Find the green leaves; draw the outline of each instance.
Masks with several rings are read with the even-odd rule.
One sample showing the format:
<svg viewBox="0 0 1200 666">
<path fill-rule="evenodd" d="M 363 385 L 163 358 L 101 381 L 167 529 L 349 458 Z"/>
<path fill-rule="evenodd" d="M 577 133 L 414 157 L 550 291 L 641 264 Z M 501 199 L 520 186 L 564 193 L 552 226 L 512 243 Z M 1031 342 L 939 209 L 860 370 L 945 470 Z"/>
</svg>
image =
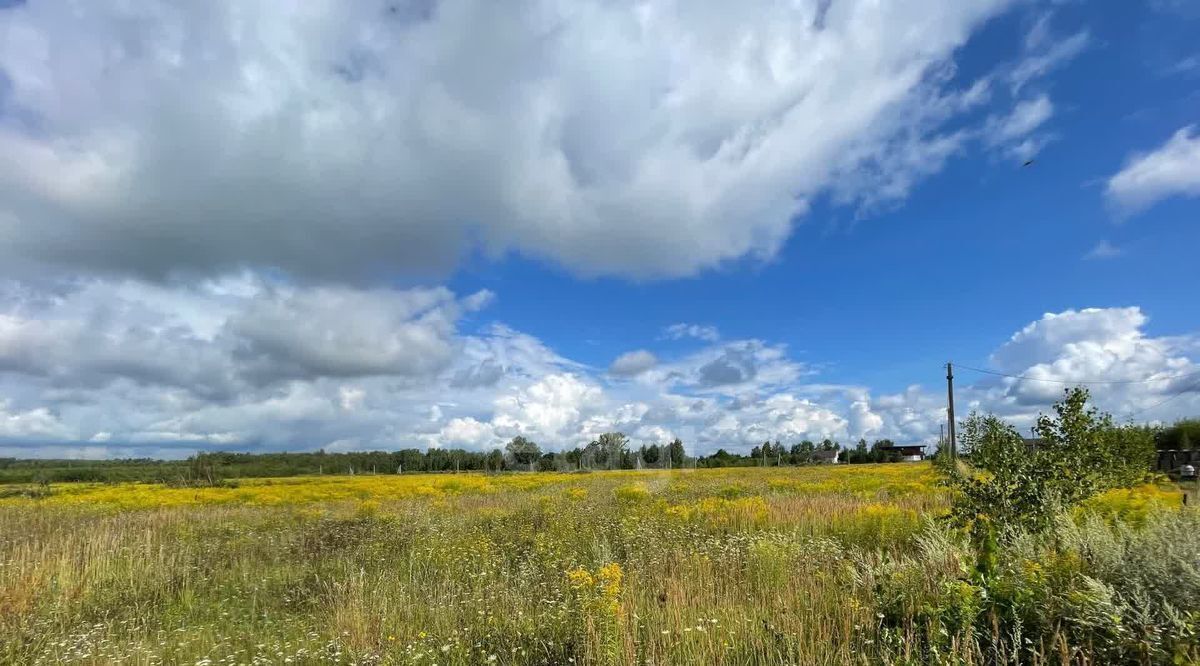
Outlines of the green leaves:
<svg viewBox="0 0 1200 666">
<path fill-rule="evenodd" d="M 516 464 L 521 465 L 528 465 L 534 462 L 541 454 L 540 446 L 523 436 L 517 435 L 506 446 L 506 451 Z"/>
<path fill-rule="evenodd" d="M 1114 426 L 1111 416 L 1088 406 L 1089 394 L 1085 388 L 1068 389 L 1062 401 L 1054 405 L 1054 415 L 1040 415 L 1034 428 L 1035 438 L 1027 440 L 1013 427 L 994 416 L 973 414 L 961 424 L 962 444 L 968 466 L 947 468 L 948 482 L 960 492 L 951 514 L 957 524 L 966 527 L 984 521 L 1000 530 L 1019 529 L 1046 530 L 1058 513 L 1106 489 L 1136 483 L 1147 473 L 1154 449 L 1153 430 L 1130 425 Z"/>
</svg>

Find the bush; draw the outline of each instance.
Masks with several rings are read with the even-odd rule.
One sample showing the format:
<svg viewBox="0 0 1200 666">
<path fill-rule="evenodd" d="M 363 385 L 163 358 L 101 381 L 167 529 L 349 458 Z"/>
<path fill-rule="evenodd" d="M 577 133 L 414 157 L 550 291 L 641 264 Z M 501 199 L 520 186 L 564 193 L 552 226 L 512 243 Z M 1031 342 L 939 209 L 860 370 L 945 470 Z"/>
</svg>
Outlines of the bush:
<svg viewBox="0 0 1200 666">
<path fill-rule="evenodd" d="M 1105 490 L 1143 481 L 1148 476 L 1154 453 L 1154 432 L 1147 428 L 1114 425 L 1111 417 L 1087 406 L 1089 395 L 1085 388 L 1068 389 L 1063 400 L 1054 406 L 1054 416 L 1041 415 L 1034 430 L 1038 439 L 1027 443 L 1012 426 L 993 416 L 971 415 L 962 425 L 962 443 L 970 458 L 967 469 L 944 465 L 950 483 L 960 492 L 952 514 L 958 525 L 971 527 L 976 532 L 1009 529 L 1044 530 L 1060 512 Z"/>
<path fill-rule="evenodd" d="M 940 540 L 931 532 L 916 561 L 899 561 L 872 572 L 883 613 L 881 631 L 884 650 L 900 645 L 916 649 L 925 661 L 941 661 L 944 654 L 968 654 L 967 661 L 1027 663 L 1041 661 L 1056 653 L 1065 663 L 1082 654 L 1098 663 L 1196 663 L 1200 649 L 1200 512 L 1164 511 L 1147 506 L 1136 526 L 1083 510 L 1077 515 L 1070 510 L 1105 490 L 1146 481 L 1154 454 L 1153 429 L 1114 425 L 1111 417 L 1087 406 L 1087 390 L 1070 388 L 1051 414 L 1038 417 L 1034 441 L 1022 439 L 1015 428 L 992 416 L 971 415 L 962 425 L 962 439 L 968 464 L 941 463 L 939 467 L 958 491 L 951 513 L 953 524 L 966 529 Z"/>
<path fill-rule="evenodd" d="M 964 538 L 930 524 L 918 540 L 917 554 L 863 564 L 863 578 L 872 585 L 881 619 L 878 634 L 883 661 L 898 660 L 902 651 L 919 663 L 968 662 L 1036 663 L 1061 654 L 1089 655 L 1096 664 L 1165 664 L 1196 663 L 1200 656 L 1200 511 L 1156 512 L 1141 530 L 1092 516 L 1076 522 L 1063 513 L 1055 518 L 1052 532 L 1013 532 L 997 543 L 996 566 L 984 577 L 972 565 L 978 551 Z"/>
<path fill-rule="evenodd" d="M 43 484 L 32 486 L 20 486 L 0 487 L 0 499 L 13 498 L 36 499 L 42 499 L 50 496 L 52 492 L 47 484 Z"/>
</svg>

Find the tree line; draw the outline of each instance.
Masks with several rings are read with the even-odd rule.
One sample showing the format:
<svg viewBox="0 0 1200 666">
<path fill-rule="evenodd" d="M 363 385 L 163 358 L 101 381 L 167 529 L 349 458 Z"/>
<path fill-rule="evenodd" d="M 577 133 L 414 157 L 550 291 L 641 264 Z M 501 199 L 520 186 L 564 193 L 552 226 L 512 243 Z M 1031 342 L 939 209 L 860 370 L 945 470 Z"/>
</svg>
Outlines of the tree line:
<svg viewBox="0 0 1200 666">
<path fill-rule="evenodd" d="M 786 464 L 792 465 L 813 463 L 815 451 L 839 449 L 837 443 L 829 440 L 819 443 L 805 441 L 790 447 L 768 441 L 745 456 L 720 449 L 709 456 L 690 457 L 679 437 L 667 443 L 632 447 L 627 436 L 619 432 L 603 433 L 584 446 L 558 451 L 544 450 L 531 439 L 517 435 L 503 447 L 485 451 L 434 448 L 357 452 L 272 452 L 268 453 L 202 452 L 183 460 L 126 459 L 98 460 L 28 459 L 0 458 L 0 483 L 103 482 L 129 482 L 136 481 L 206 485 L 228 479 L 336 474 L 341 475 L 459 472 L 550 471 L 558 472 L 627 469 L 658 469 L 719 467 Z"/>
<path fill-rule="evenodd" d="M 872 444 L 861 438 L 852 448 L 829 438 L 818 442 L 807 440 L 788 445 L 778 441 L 765 441 L 746 454 L 731 452 L 723 448 L 704 456 L 688 456 L 682 440 L 631 447 L 627 436 L 617 431 L 602 434 L 584 446 L 560 451 L 544 451 L 535 441 L 517 435 L 503 447 L 485 451 L 440 448 L 338 453 L 324 451 L 256 453 L 218 452 L 198 453 L 184 460 L 127 459 L 105 460 L 68 460 L 0 458 L 0 483 L 149 481 L 166 483 L 203 482 L 225 479 L 333 474 L 390 474 L 414 472 L 580 471 L 584 470 L 693 467 L 700 468 L 807 465 L 827 460 L 829 452 L 834 452 L 838 462 L 854 464 L 896 461 L 891 439 L 876 439 Z M 1153 428 L 1146 431 L 1158 449 L 1190 449 L 1200 444 L 1200 419 L 1187 419 L 1165 428 Z M 970 444 L 963 453 L 970 456 Z"/>
</svg>

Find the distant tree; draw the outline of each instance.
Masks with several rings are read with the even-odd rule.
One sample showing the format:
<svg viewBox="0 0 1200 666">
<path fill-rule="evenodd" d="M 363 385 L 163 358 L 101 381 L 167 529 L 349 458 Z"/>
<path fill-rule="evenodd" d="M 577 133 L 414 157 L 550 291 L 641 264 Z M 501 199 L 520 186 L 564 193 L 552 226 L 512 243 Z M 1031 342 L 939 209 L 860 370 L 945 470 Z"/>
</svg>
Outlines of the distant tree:
<svg viewBox="0 0 1200 666">
<path fill-rule="evenodd" d="M 871 445 L 870 457 L 873 462 L 897 462 L 900 458 L 895 452 L 886 450 L 894 446 L 894 442 L 889 439 L 878 439 Z"/>
<path fill-rule="evenodd" d="M 1178 421 L 1171 426 L 1162 430 L 1156 436 L 1156 445 L 1158 449 L 1167 450 L 1181 450 L 1190 449 L 1200 442 L 1200 419 L 1186 419 Z"/>
<path fill-rule="evenodd" d="M 711 467 L 727 467 L 736 465 L 741 457 L 732 454 L 720 447 L 716 452 L 706 458 L 706 466 Z"/>
<path fill-rule="evenodd" d="M 580 468 L 583 451 L 578 447 L 570 450 L 564 451 L 562 455 L 566 469 L 575 469 Z"/>
<path fill-rule="evenodd" d="M 601 453 L 599 443 L 593 440 L 584 447 L 581 452 L 581 464 L 583 468 L 590 469 L 603 465 L 605 461 L 601 457 Z"/>
<path fill-rule="evenodd" d="M 624 467 L 627 452 L 628 438 L 621 432 L 608 432 L 600 435 L 597 439 L 590 443 L 587 448 L 592 450 L 595 464 L 602 467 L 606 467 L 610 469 Z"/>
<path fill-rule="evenodd" d="M 669 445 L 669 455 L 672 467 L 679 467 L 683 465 L 685 454 L 683 443 L 680 438 L 675 438 Z"/>
<path fill-rule="evenodd" d="M 405 449 L 400 451 L 396 461 L 398 468 L 405 472 L 416 472 L 425 470 L 425 456 L 419 449 Z"/>
<path fill-rule="evenodd" d="M 821 442 L 820 446 L 820 450 L 827 451 L 835 451 L 840 449 L 838 443 L 828 438 L 826 438 Z"/>
<path fill-rule="evenodd" d="M 845 457 L 845 462 L 853 464 L 859 464 L 871 462 L 871 456 L 865 439 L 860 439 L 854 449 L 847 449 Z"/>
<path fill-rule="evenodd" d="M 201 454 L 194 455 L 189 461 L 189 469 L 190 483 L 196 485 L 215 486 L 220 485 L 222 474 L 219 468 L 221 460 L 219 454 Z"/>
<path fill-rule="evenodd" d="M 660 459 L 660 454 L 661 448 L 658 444 L 653 444 L 649 446 L 642 445 L 640 452 L 643 460 L 647 465 L 654 465 L 658 463 Z"/>
<path fill-rule="evenodd" d="M 485 458 L 486 468 L 493 471 L 498 471 L 502 468 L 504 460 L 504 455 L 500 449 L 496 448 L 488 453 Z"/>
<path fill-rule="evenodd" d="M 809 440 L 802 440 L 801 442 L 792 446 L 790 451 L 791 461 L 794 464 L 808 464 L 812 462 L 813 453 L 816 448 L 814 443 Z"/>
<path fill-rule="evenodd" d="M 523 436 L 518 435 L 511 440 L 506 446 L 506 453 L 510 458 L 518 467 L 523 468 L 529 467 L 531 470 L 533 464 L 541 455 L 540 447 L 535 443 Z"/>
<path fill-rule="evenodd" d="M 762 466 L 769 466 L 778 464 L 778 458 L 783 446 L 777 442 L 773 445 L 771 441 L 767 440 L 760 447 L 756 447 L 751 451 L 751 456 L 754 460 L 754 464 Z"/>
</svg>

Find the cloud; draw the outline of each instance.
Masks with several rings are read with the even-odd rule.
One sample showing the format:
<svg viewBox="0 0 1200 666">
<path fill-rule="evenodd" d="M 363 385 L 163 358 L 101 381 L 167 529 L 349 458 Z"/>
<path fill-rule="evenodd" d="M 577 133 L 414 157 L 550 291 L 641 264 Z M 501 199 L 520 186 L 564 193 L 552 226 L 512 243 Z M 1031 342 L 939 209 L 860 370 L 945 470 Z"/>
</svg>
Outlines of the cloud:
<svg viewBox="0 0 1200 666">
<path fill-rule="evenodd" d="M 963 87 L 946 87 L 954 74 L 953 67 L 945 66 L 933 72 L 893 114 L 880 120 L 845 148 L 837 163 L 836 182 L 832 187 L 833 201 L 839 204 L 856 206 L 859 217 L 894 206 L 906 197 L 918 181 L 940 171 L 950 158 L 963 152 L 978 132 L 972 128 L 947 129 L 950 120 L 969 115 L 989 99 L 991 93 L 988 76 Z"/>
<path fill-rule="evenodd" d="M 1200 70 L 1200 55 L 1191 55 L 1175 61 L 1164 71 L 1164 75 L 1186 75 Z"/>
<path fill-rule="evenodd" d="M 1096 339 L 1109 340 L 1130 340 L 1138 338 L 1140 329 L 1148 321 L 1138 307 L 1119 308 L 1070 310 L 1060 313 L 1047 313 L 1040 319 L 1029 324 L 1013 335 L 991 357 L 991 362 L 1002 371 L 1024 370 L 1042 360 L 1049 358 L 1066 348 Z"/>
<path fill-rule="evenodd" d="M 928 1 L 883 6 L 863 0 L 828 3 L 752 3 L 704 5 L 591 1 L 570 4 L 535 2 L 500 8 L 492 3 L 414 4 L 398 12 L 374 4 L 312 3 L 287 8 L 273 2 L 145 3 L 94 2 L 82 13 L 54 3 L 29 3 L 0 13 L 0 65 L 10 81 L 0 119 L 0 262 L 27 273 L 43 265 L 152 278 L 274 269 L 303 280 L 380 283 L 393 273 L 443 274 L 473 249 L 492 257 L 514 252 L 559 263 L 583 275 L 680 277 L 736 260 L 774 255 L 812 199 L 836 187 L 843 198 L 900 197 L 957 151 L 961 137 L 943 129 L 957 92 L 940 93 L 956 52 L 983 24 L 1011 4 L 1003 0 Z"/>
<path fill-rule="evenodd" d="M 1026 36 L 1025 45 L 1026 54 L 1009 72 L 1008 79 L 1013 95 L 1017 95 L 1030 83 L 1072 60 L 1088 47 L 1091 42 L 1090 33 L 1085 30 L 1077 32 L 1065 38 L 1058 38 L 1053 35 L 1049 26 L 1052 15 L 1048 13 L 1041 16 Z"/>
<path fill-rule="evenodd" d="M 1014 159 L 1027 160 L 1034 157 L 1047 140 L 1045 136 L 1030 136 L 1039 128 L 1050 119 L 1054 111 L 1054 107 L 1048 96 L 1044 94 L 1018 102 L 1007 116 L 990 116 L 984 127 L 984 140 L 991 148 L 1000 148 Z"/>
<path fill-rule="evenodd" d="M 519 433 L 552 448 L 578 445 L 607 429 L 622 429 L 638 443 L 680 436 L 696 451 L 747 446 L 767 438 L 877 437 L 925 442 L 937 429 L 940 391 L 876 394 L 867 387 L 811 383 L 816 372 L 771 340 L 723 338 L 711 325 L 677 323 L 662 338 L 690 341 L 683 353 L 628 352 L 604 370 L 564 357 L 515 323 L 477 322 L 494 295 L 395 284 L 436 284 L 465 257 L 519 255 L 560 264 L 579 274 L 647 278 L 685 276 L 733 262 L 771 258 L 819 196 L 867 212 L 896 203 L 970 145 L 1030 156 L 1044 144 L 1054 105 L 1036 82 L 1087 47 L 1086 31 L 1058 40 L 1045 15 L 1028 34 L 1019 61 L 971 82 L 958 80 L 955 55 L 1009 0 L 880 4 L 868 0 L 712 5 L 660 2 L 534 2 L 502 8 L 488 2 L 281 6 L 271 2 L 129 3 L 100 0 L 81 12 L 50 3 L 20 4 L 0 17 L 0 263 L 0 454 L 184 456 L 201 447 L 247 450 L 494 446 Z M 1063 313 L 999 352 L 1014 368 L 1099 363 L 1129 344 L 1145 368 L 1178 369 L 1190 363 L 1192 337 L 1152 338 L 1129 313 Z M 1019 385 L 981 382 L 964 388 L 966 402 L 1024 417 L 1044 396 Z M 1104 395 L 1133 406 L 1167 388 Z M 985 117 L 981 107 L 1008 93 L 1014 108 Z M 1066 320 L 1081 320 L 1079 339 L 1059 340 Z M 1125 322 L 1119 334 L 1098 324 L 1107 318 Z"/>
<path fill-rule="evenodd" d="M 472 295 L 460 302 L 447 289 L 381 290 L 354 290 L 346 288 L 317 288 L 302 290 L 276 288 L 254 299 L 227 321 L 227 332 L 237 340 L 235 353 L 245 366 L 244 373 L 265 381 L 316 376 L 341 377 L 380 375 L 429 376 L 448 366 L 454 352 L 453 339 L 455 324 L 464 311 L 487 299 Z"/>
<path fill-rule="evenodd" d="M 533 437 L 553 446 L 563 446 L 589 434 L 585 428 L 585 418 L 603 407 L 603 390 L 595 384 L 568 372 L 545 376 L 517 391 L 497 397 L 492 422 L 496 429 L 507 437 L 523 434 Z"/>
<path fill-rule="evenodd" d="M 495 444 L 497 439 L 492 428 L 488 424 L 482 423 L 471 417 L 452 419 L 442 428 L 436 441 L 438 444 L 479 450 L 484 449 L 490 444 Z"/>
<path fill-rule="evenodd" d="M 719 333 L 716 327 L 709 325 L 688 324 L 682 323 L 677 323 L 667 327 L 664 331 L 663 336 L 667 339 L 677 340 L 687 338 L 692 338 L 708 342 L 714 342 L 720 339 Z"/>
<path fill-rule="evenodd" d="M 1008 82 L 1008 91 L 1014 103 L 1006 114 L 990 114 L 979 131 L 983 142 L 988 148 L 1008 159 L 1023 162 L 1032 159 L 1055 137 L 1042 129 L 1054 114 L 1055 107 L 1048 93 L 1042 90 L 1030 95 L 1028 88 L 1046 88 L 1037 84 L 1050 73 L 1071 61 L 1086 49 L 1091 41 L 1089 31 L 1082 30 L 1065 37 L 1057 36 L 1051 26 L 1054 16 L 1053 12 L 1043 12 L 1025 35 L 1021 57 L 1015 63 L 1001 68 L 992 78 Z"/>
<path fill-rule="evenodd" d="M 1125 251 L 1106 240 L 1101 239 L 1083 258 L 1091 260 L 1100 260 L 1114 258 L 1122 255 Z"/>
<path fill-rule="evenodd" d="M 699 383 L 704 386 L 717 386 L 742 383 L 753 379 L 757 370 L 754 356 L 749 350 L 739 349 L 727 349 L 717 358 L 705 364 L 698 369 Z"/>
<path fill-rule="evenodd" d="M 941 433 L 941 426 L 946 423 L 946 399 L 943 391 L 927 391 L 919 385 L 911 385 L 899 393 L 881 395 L 874 399 L 869 408 L 883 421 L 873 436 L 890 438 L 894 441 L 931 444 L 936 442 Z M 964 404 L 968 407 L 972 407 L 970 398 Z M 977 403 L 973 407 L 977 409 L 982 406 Z"/>
<path fill-rule="evenodd" d="M 160 309 L 138 295 L 155 290 L 134 285 L 91 282 L 62 294 L 27 296 L 10 290 L 0 315 L 0 371 L 43 378 L 49 385 L 79 389 L 101 388 L 118 379 L 140 384 L 177 387 L 207 398 L 229 397 L 237 388 L 228 348 L 221 350 L 213 340 L 205 337 L 203 329 L 190 327 L 185 320 L 188 297 L 182 296 L 179 311 Z M 221 310 L 224 306 L 215 300 L 207 305 L 213 310 Z"/>
<path fill-rule="evenodd" d="M 847 421 L 847 428 L 851 437 L 857 436 L 863 438 L 880 431 L 884 424 L 884 418 L 873 411 L 868 398 L 864 395 L 863 399 L 855 400 L 850 403 Z"/>
<path fill-rule="evenodd" d="M 720 448 L 745 453 L 753 446 L 768 440 L 795 442 L 801 439 L 848 438 L 846 419 L 829 406 L 818 404 L 809 399 L 786 393 L 779 393 L 765 398 L 738 412 L 725 412 L 711 415 L 705 420 L 703 429 L 696 435 L 700 450 L 710 451 Z"/>
<path fill-rule="evenodd" d="M 978 138 L 987 149 L 1003 158 L 1022 162 L 1033 159 L 1054 138 L 1054 134 L 1045 130 L 1045 125 L 1054 116 L 1055 106 L 1044 85 L 1038 85 L 1045 77 L 1077 56 L 1090 44 L 1089 32 L 1083 30 L 1066 37 L 1058 37 L 1051 28 L 1053 12 L 1042 13 L 1026 34 L 1020 58 L 1015 62 L 1002 66 L 978 82 L 979 91 L 968 99 L 986 100 L 991 94 L 995 82 L 1007 82 L 1012 105 L 1006 113 L 990 113 L 979 127 L 962 131 L 964 137 Z M 1038 88 L 1037 92 L 1030 92 L 1030 88 Z"/>
<path fill-rule="evenodd" d="M 10 409 L 8 401 L 0 401 L 0 442 L 7 440 L 16 440 L 33 443 L 77 438 L 76 434 L 60 421 L 48 408 L 42 407 L 22 411 Z"/>
<path fill-rule="evenodd" d="M 0 284 L 0 456 L 187 456 L 197 450 L 394 449 L 431 446 L 488 449 L 523 434 L 549 450 L 583 445 L 608 429 L 626 432 L 636 446 L 681 437 L 691 452 L 744 451 L 765 440 L 889 438 L 903 442 L 933 443 L 945 418 L 945 394 L 939 385 L 884 392 L 821 380 L 816 370 L 793 359 L 785 346 L 755 339 L 710 341 L 680 356 L 646 358 L 634 351 L 626 368 L 633 378 L 566 359 L 540 340 L 495 321 L 466 332 L 462 320 L 485 315 L 486 296 L 458 295 L 445 288 L 384 289 L 290 285 L 253 273 L 196 285 L 162 285 L 122 279 Z M 1075 380 L 1118 382 L 1091 386 L 1097 405 L 1119 416 L 1135 412 L 1140 418 L 1166 419 L 1200 410 L 1200 334 L 1150 335 L 1147 315 L 1137 307 L 1080 309 L 1047 314 L 1019 329 L 990 355 L 990 370 L 1023 378 L 957 373 L 960 411 L 991 410 L 1025 427 Z M 275 326 L 294 329 L 265 345 L 263 331 Z"/>
<path fill-rule="evenodd" d="M 475 294 L 459 300 L 445 288 L 398 290 L 393 289 L 297 288 L 258 281 L 241 296 L 227 292 L 227 285 L 213 284 L 175 289 L 126 281 L 116 283 L 93 280 L 64 287 L 64 291 L 51 297 L 29 297 L 10 287 L 0 319 L 0 371 L 46 378 L 54 385 L 98 388 L 118 380 L 183 389 L 207 398 L 230 397 L 236 392 L 287 380 L 379 376 L 415 378 L 433 376 L 448 366 L 456 353 L 456 321 L 486 300 Z"/>
<path fill-rule="evenodd" d="M 1200 371 L 1188 348 L 1192 335 L 1181 338 L 1156 338 L 1145 335 L 1146 315 L 1137 307 L 1092 308 L 1047 314 L 1015 334 L 991 356 L 992 365 L 1001 371 L 1029 379 L 1004 378 L 997 387 L 998 394 L 987 396 L 988 401 L 1002 396 L 1019 407 L 1044 405 L 1060 397 L 1064 388 L 1076 382 L 1086 383 L 1101 406 L 1119 416 L 1143 409 L 1157 402 L 1162 397 L 1187 386 L 1180 386 L 1178 379 Z M 1200 382 L 1194 389 L 1200 391 Z"/>
<path fill-rule="evenodd" d="M 1107 181 L 1106 196 L 1111 203 L 1124 213 L 1131 214 L 1145 210 L 1162 200 L 1174 196 L 1200 197 L 1200 136 L 1194 125 L 1177 130 L 1166 143 L 1152 151 L 1133 155 L 1121 170 Z"/>
<path fill-rule="evenodd" d="M 790 385 L 809 372 L 804 366 L 790 359 L 784 346 L 769 344 L 756 338 L 713 343 L 679 359 L 660 363 L 640 377 L 640 381 L 677 390 L 692 391 L 707 395 L 718 395 L 734 398 L 764 391 L 772 391 Z"/>
<path fill-rule="evenodd" d="M 613 361 L 609 368 L 609 373 L 617 376 L 630 377 L 638 375 L 654 367 L 658 362 L 657 357 L 649 351 L 643 350 L 637 350 L 623 354 Z"/>
<path fill-rule="evenodd" d="M 455 374 L 451 382 L 452 386 L 462 388 L 491 387 L 495 385 L 504 375 L 504 368 L 493 359 L 486 359 L 476 365 L 470 366 L 462 369 Z"/>
</svg>

